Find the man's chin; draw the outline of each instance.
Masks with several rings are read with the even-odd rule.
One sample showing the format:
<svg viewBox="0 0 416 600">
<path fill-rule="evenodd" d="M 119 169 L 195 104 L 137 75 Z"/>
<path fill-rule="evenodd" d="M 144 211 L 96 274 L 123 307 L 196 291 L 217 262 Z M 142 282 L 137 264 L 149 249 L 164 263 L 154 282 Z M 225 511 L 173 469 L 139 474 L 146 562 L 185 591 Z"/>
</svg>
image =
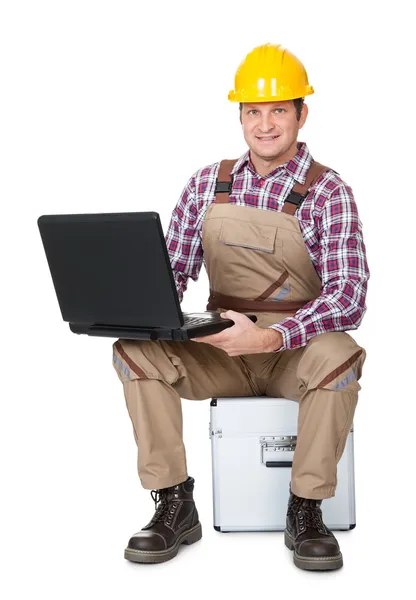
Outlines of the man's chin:
<svg viewBox="0 0 416 600">
<path fill-rule="evenodd" d="M 256 153 L 259 158 L 263 160 L 270 161 L 276 160 L 277 159 L 281 156 L 282 152 L 277 149 L 272 149 L 268 150 L 264 149 L 256 149 Z"/>
<path fill-rule="evenodd" d="M 272 143 L 261 143 L 256 140 L 252 147 L 256 154 L 260 156 L 266 157 L 270 157 L 279 156 L 284 150 L 284 148 L 281 140 L 280 139 Z"/>
</svg>

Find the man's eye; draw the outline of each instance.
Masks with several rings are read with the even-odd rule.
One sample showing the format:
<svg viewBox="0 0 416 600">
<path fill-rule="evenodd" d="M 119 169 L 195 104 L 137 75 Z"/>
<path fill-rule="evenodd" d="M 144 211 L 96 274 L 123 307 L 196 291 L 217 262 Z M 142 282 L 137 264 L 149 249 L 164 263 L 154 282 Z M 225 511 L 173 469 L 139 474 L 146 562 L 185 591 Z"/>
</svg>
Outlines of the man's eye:
<svg viewBox="0 0 416 600">
<path fill-rule="evenodd" d="M 251 109 L 249 112 L 249 114 L 257 114 L 258 111 L 254 109 Z"/>
<path fill-rule="evenodd" d="M 283 108 L 276 108 L 275 111 L 276 112 L 279 114 L 283 114 L 281 113 L 285 112 L 285 109 Z"/>
</svg>

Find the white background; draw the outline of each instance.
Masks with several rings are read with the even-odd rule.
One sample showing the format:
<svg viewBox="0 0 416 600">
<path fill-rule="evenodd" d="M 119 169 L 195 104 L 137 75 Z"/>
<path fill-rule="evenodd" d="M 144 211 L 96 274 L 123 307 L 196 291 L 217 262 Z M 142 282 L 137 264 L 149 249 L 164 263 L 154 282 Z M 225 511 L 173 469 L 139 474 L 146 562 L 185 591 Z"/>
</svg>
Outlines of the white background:
<svg viewBox="0 0 416 600">
<path fill-rule="evenodd" d="M 274 1 L 238 2 L 32 1 L 2 1 L 0 19 L 1 93 L 1 246 L 2 354 L 0 438 L 1 450 L 1 585 L 3 598 L 112 598 L 205 596 L 255 598 L 295 594 L 299 599 L 389 594 L 411 584 L 412 532 L 414 528 L 414 338 L 414 162 L 413 149 L 414 33 L 407 2 L 304 2 Z M 111 340 L 74 336 L 62 320 L 36 223 L 38 216 L 50 213 L 158 210 L 165 228 L 185 182 L 197 168 L 220 159 L 240 156 L 246 149 L 238 118 L 238 106 L 227 101 L 237 65 L 254 46 L 268 42 L 284 44 L 304 62 L 316 93 L 307 99 L 311 114 L 301 135 L 316 159 L 335 168 L 354 189 L 363 226 L 371 272 L 367 316 L 354 337 L 369 352 L 355 421 L 357 529 L 338 534 L 346 566 L 336 573 L 307 573 L 296 569 L 279 533 L 219 534 L 212 527 L 210 443 L 208 437 L 209 403 L 184 401 L 184 424 L 189 473 L 197 479 L 195 495 L 204 531 L 203 541 L 189 547 L 182 546 L 176 559 L 160 565 L 133 565 L 122 558 L 127 539 L 147 523 L 154 509 L 149 493 L 141 488 L 136 469 L 136 448 L 121 386 L 111 365 Z M 182 304 L 184 310 L 204 310 L 209 288 L 204 272 L 197 283 L 191 282 Z M 235 502 L 246 491 L 236 490 Z"/>
</svg>

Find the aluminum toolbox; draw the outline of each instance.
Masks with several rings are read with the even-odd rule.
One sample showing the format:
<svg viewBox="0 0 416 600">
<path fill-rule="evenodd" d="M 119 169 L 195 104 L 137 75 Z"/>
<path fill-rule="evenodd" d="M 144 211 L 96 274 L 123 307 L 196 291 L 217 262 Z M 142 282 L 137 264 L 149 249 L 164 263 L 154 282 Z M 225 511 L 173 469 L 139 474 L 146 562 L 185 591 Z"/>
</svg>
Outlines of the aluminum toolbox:
<svg viewBox="0 0 416 600">
<path fill-rule="evenodd" d="M 296 443 L 298 408 L 297 402 L 281 398 L 259 397 L 225 397 L 212 399 L 210 407 L 210 424 L 209 428 L 212 450 L 212 470 L 214 526 L 218 531 L 252 531 L 285 530 L 285 524 L 292 462 Z M 354 451 L 353 446 L 353 429 L 349 434 L 343 455 L 338 464 L 337 478 L 338 482 L 335 497 L 322 501 L 323 519 L 328 528 L 334 530 L 352 529 L 355 525 Z"/>
</svg>

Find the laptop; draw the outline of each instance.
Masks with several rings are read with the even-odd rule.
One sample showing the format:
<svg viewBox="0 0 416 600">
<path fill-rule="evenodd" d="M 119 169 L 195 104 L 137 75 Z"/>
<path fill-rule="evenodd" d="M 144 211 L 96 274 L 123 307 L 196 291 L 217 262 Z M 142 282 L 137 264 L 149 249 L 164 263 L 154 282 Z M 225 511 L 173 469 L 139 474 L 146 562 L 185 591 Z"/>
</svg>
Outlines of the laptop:
<svg viewBox="0 0 416 600">
<path fill-rule="evenodd" d="M 155 212 L 136 212 L 130 213 L 44 215 L 38 218 L 38 225 L 61 312 L 64 321 L 68 322 L 71 331 L 78 334 L 129 339 L 171 340 L 182 341 L 216 333 L 235 324 L 231 319 L 222 319 L 218 312 L 182 313 L 159 215 Z M 247 315 L 254 322 L 258 319 L 253 315 Z"/>
</svg>

